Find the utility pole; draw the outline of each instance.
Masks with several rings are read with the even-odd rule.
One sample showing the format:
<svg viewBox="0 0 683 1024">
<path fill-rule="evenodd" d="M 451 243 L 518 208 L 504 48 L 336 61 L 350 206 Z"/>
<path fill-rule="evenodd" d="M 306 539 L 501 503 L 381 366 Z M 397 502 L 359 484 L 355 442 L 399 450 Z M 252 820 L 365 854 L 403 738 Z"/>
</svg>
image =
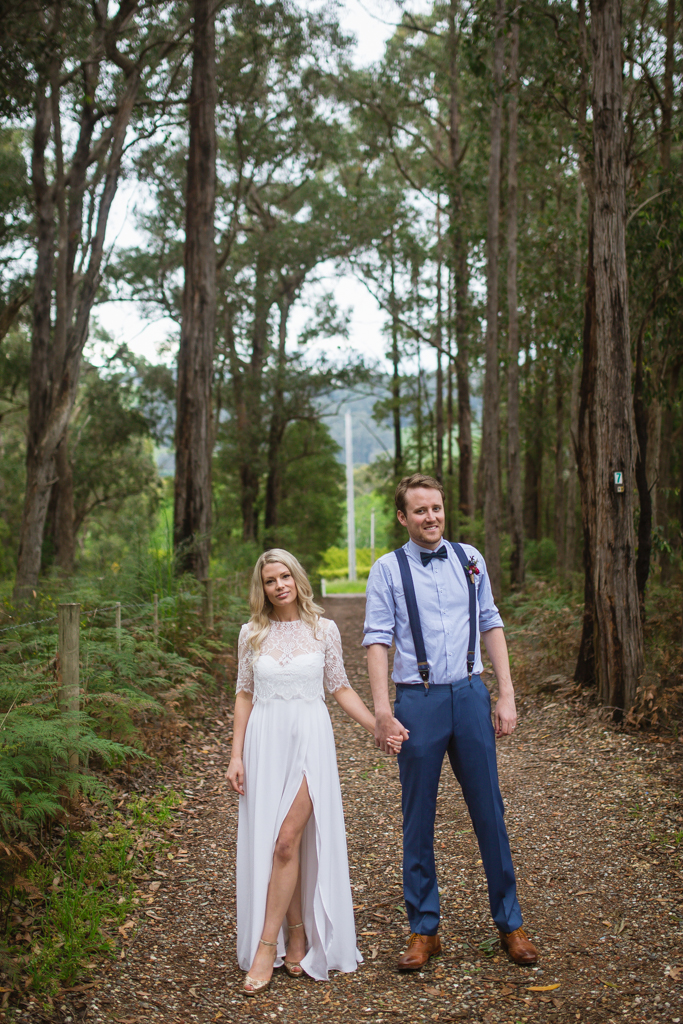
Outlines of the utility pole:
<svg viewBox="0 0 683 1024">
<path fill-rule="evenodd" d="M 348 411 L 345 415 L 346 479 L 347 485 L 347 523 L 348 545 L 348 578 L 350 582 L 356 581 L 355 515 L 354 502 L 354 485 L 352 439 L 352 415 Z"/>
<path fill-rule="evenodd" d="M 371 565 L 374 565 L 375 559 L 375 512 L 374 508 L 371 509 L 370 530 L 370 537 L 371 559 Z"/>
</svg>

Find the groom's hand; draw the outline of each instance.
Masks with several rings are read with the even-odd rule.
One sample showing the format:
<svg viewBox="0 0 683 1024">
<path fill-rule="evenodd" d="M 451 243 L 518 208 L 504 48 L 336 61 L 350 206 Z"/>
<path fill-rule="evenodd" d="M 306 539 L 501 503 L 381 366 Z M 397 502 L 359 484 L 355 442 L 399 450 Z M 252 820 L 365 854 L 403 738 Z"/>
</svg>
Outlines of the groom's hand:
<svg viewBox="0 0 683 1024">
<path fill-rule="evenodd" d="M 409 737 L 409 732 L 391 713 L 383 715 L 377 715 L 375 723 L 375 740 L 376 744 L 384 753 L 394 753 L 388 740 L 392 736 L 400 736 L 405 742 Z"/>
<path fill-rule="evenodd" d="M 505 695 L 500 697 L 495 706 L 494 717 L 495 732 L 497 737 L 510 735 L 514 732 L 517 722 L 517 716 L 514 696 Z"/>
</svg>

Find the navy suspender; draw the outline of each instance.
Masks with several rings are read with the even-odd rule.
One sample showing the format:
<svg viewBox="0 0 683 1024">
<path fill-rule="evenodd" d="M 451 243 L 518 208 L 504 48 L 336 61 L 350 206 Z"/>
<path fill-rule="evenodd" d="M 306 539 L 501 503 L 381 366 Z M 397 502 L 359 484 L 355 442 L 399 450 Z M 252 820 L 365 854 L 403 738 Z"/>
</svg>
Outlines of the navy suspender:
<svg viewBox="0 0 683 1024">
<path fill-rule="evenodd" d="M 476 587 L 474 581 L 474 576 L 472 572 L 468 571 L 468 560 L 463 548 L 460 544 L 450 542 L 463 567 L 468 583 L 469 611 L 469 638 L 467 656 L 467 666 L 468 680 L 470 680 L 472 675 L 475 658 L 476 632 Z"/>
<path fill-rule="evenodd" d="M 427 661 L 423 635 L 421 626 L 412 576 L 406 552 L 402 547 L 394 551 L 398 561 L 402 579 L 408 614 L 417 660 L 418 671 L 427 689 L 429 685 L 429 666 Z"/>
<path fill-rule="evenodd" d="M 394 552 L 397 558 L 402 579 L 409 621 L 416 655 L 419 674 L 427 689 L 429 685 L 429 670 L 413 581 L 408 559 L 404 548 L 399 548 Z M 472 675 L 475 659 L 476 631 L 476 590 L 473 574 L 468 571 L 468 561 L 462 546 L 449 541 L 463 567 L 468 583 L 469 613 L 469 636 L 467 656 L 467 672 L 469 681 Z"/>
</svg>

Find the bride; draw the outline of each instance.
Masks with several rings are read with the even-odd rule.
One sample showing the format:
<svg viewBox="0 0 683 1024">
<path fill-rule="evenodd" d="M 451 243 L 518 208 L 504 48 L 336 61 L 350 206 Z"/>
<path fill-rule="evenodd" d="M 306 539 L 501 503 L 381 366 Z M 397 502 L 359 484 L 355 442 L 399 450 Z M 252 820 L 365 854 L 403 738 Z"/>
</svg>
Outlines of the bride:
<svg viewBox="0 0 683 1024">
<path fill-rule="evenodd" d="M 324 701 L 325 688 L 352 719 L 374 734 L 374 717 L 347 681 L 338 628 L 313 601 L 311 585 L 299 561 L 284 549 L 271 549 L 260 556 L 253 571 L 250 593 L 251 619 L 240 631 L 232 752 L 226 778 L 240 796 L 237 853 L 237 953 L 240 968 L 248 971 L 242 991 L 248 997 L 268 989 L 274 968 L 283 965 L 290 976 L 327 980 L 329 970 L 352 972 L 362 959 L 357 949 L 348 866 L 344 820 L 332 727 Z M 393 752 L 400 750 L 400 736 L 391 742 Z"/>
</svg>

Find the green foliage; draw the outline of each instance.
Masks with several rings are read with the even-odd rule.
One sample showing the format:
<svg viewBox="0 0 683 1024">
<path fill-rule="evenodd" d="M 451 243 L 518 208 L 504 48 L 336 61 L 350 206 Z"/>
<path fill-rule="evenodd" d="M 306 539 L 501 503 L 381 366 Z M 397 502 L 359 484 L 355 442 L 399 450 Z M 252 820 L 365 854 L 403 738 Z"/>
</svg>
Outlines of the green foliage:
<svg viewBox="0 0 683 1024">
<path fill-rule="evenodd" d="M 546 537 L 538 541 L 527 541 L 525 547 L 525 556 L 527 569 L 535 578 L 549 579 L 554 578 L 557 562 L 557 548 L 555 542 L 550 538 Z"/>
<path fill-rule="evenodd" d="M 322 551 L 338 538 L 342 526 L 344 470 L 337 459 L 338 447 L 329 434 L 327 427 L 314 419 L 291 422 L 285 431 L 281 451 L 281 499 L 279 505 L 279 525 L 270 529 L 264 539 L 265 547 L 277 546 L 292 550 L 308 569 L 314 568 Z M 262 548 L 254 544 L 242 545 L 241 556 L 237 557 L 235 535 L 239 528 L 239 515 L 236 505 L 236 455 L 234 447 L 227 442 L 218 450 L 214 465 L 214 498 L 217 508 L 216 516 L 217 522 L 214 549 L 225 554 L 237 568 L 251 568 Z"/>
<path fill-rule="evenodd" d="M 341 548 L 332 546 L 325 551 L 318 570 L 320 576 L 330 580 L 348 579 L 348 553 L 347 548 Z M 372 563 L 372 553 L 370 548 L 356 548 L 356 562 L 357 576 L 361 579 L 367 579 Z M 375 560 L 388 552 L 389 549 L 376 547 L 375 552 Z"/>
<path fill-rule="evenodd" d="M 141 894 L 134 879 L 153 865 L 154 853 L 165 845 L 157 832 L 170 824 L 181 801 L 180 795 L 171 790 L 150 798 L 131 798 L 126 809 L 126 818 L 118 811 L 105 831 L 98 823 L 85 832 L 68 832 L 49 859 L 30 865 L 20 887 L 15 887 L 8 893 L 14 910 L 7 948 L 14 961 L 29 976 L 34 993 L 54 994 L 57 987 L 73 985 L 93 957 L 112 957 L 120 938 L 116 929 L 139 910 Z M 23 932 L 30 935 L 30 954 L 18 939 Z M 36 904 L 37 893 L 43 894 L 42 902 Z"/>
</svg>

